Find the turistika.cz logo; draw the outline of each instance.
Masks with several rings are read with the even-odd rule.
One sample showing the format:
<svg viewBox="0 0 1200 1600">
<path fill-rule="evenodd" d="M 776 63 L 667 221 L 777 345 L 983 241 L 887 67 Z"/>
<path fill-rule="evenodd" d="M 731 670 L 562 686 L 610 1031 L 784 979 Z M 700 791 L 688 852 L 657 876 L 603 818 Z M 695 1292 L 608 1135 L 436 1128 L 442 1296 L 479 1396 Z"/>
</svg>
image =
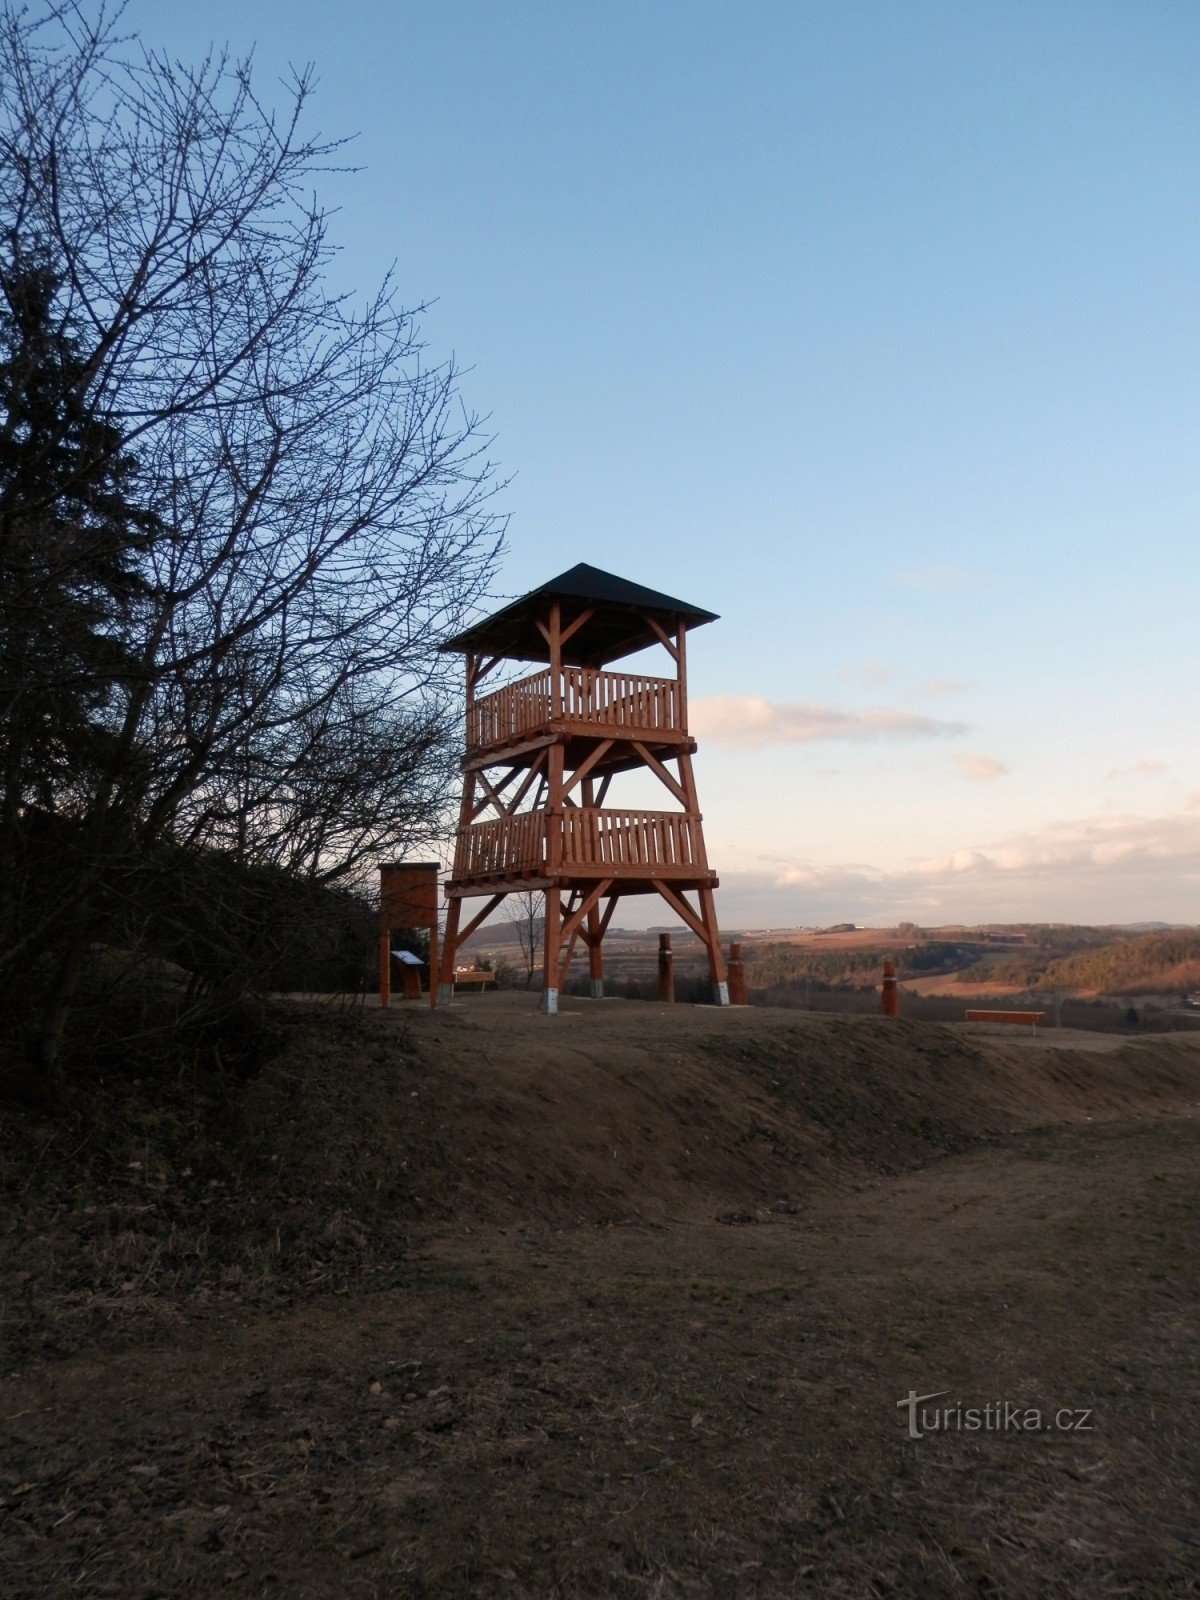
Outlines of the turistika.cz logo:
<svg viewBox="0 0 1200 1600">
<path fill-rule="evenodd" d="M 910 1390 L 907 1397 L 897 1402 L 897 1408 L 908 1410 L 908 1436 L 913 1439 L 921 1439 L 930 1433 L 941 1432 L 991 1433 L 1010 1432 L 1088 1431 L 1094 1427 L 1091 1408 L 1061 1408 L 1049 1412 L 1017 1402 L 999 1400 L 980 1406 L 965 1406 L 960 1400 L 947 1407 L 930 1406 L 926 1403 L 947 1397 L 950 1391 L 939 1391 L 923 1394 Z"/>
</svg>

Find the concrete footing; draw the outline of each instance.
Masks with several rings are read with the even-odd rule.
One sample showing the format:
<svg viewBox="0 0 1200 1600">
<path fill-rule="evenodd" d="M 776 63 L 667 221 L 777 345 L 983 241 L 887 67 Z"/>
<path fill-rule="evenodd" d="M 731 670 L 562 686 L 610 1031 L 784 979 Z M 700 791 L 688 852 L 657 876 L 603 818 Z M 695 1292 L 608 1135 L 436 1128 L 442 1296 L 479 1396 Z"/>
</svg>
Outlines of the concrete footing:
<svg viewBox="0 0 1200 1600">
<path fill-rule="evenodd" d="M 541 1013 L 547 1015 L 556 1015 L 558 1011 L 558 1002 L 559 992 L 557 987 L 544 989 L 539 1007 Z"/>
</svg>

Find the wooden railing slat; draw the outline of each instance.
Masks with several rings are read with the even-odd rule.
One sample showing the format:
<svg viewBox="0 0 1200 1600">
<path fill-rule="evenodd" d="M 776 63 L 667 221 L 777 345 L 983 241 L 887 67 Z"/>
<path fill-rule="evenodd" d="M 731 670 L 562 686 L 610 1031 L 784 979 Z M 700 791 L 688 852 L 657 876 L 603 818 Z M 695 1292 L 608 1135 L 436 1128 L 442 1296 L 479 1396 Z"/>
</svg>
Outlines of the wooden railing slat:
<svg viewBox="0 0 1200 1600">
<path fill-rule="evenodd" d="M 455 845 L 454 877 L 461 878 L 543 870 L 548 856 L 548 827 L 561 828 L 563 865 L 686 869 L 696 864 L 692 818 L 686 813 L 600 808 L 570 807 L 556 820 L 539 811 L 478 822 L 459 834 Z"/>
<path fill-rule="evenodd" d="M 568 666 L 562 670 L 563 714 L 568 719 L 629 729 L 678 730 L 680 726 L 678 681 Z M 552 695 L 551 673 L 547 669 L 474 700 L 467 713 L 467 747 L 475 749 L 501 743 L 550 722 Z"/>
</svg>

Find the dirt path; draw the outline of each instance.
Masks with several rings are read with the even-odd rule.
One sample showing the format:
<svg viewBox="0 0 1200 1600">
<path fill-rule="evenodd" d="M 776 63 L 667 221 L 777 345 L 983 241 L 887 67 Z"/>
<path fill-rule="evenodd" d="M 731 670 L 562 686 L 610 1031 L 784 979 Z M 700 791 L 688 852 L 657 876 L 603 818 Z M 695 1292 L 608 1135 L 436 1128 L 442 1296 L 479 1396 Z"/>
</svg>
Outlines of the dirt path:
<svg viewBox="0 0 1200 1600">
<path fill-rule="evenodd" d="M 472 1596 L 1030 1596 L 1184 1595 L 1196 1593 L 1200 1419 L 1196 1363 L 1198 1200 L 1196 1119 L 1181 1113 L 1017 1135 L 839 1195 L 820 1192 L 795 1209 L 615 1225 L 422 1227 L 404 1286 L 382 1293 L 332 1296 L 273 1313 L 184 1322 L 172 1342 L 30 1367 L 3 1385 L 3 1551 L 6 1596 Z M 944 1431 L 911 1441 L 899 1401 L 911 1390 L 978 1407 L 996 1401 L 1089 1412 L 1086 1431 Z"/>
</svg>

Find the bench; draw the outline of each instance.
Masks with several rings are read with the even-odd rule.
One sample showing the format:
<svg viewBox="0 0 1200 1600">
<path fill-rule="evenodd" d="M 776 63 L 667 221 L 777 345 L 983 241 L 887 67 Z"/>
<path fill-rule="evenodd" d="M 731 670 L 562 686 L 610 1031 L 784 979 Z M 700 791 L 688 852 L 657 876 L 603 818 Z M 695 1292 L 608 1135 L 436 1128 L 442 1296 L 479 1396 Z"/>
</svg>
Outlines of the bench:
<svg viewBox="0 0 1200 1600">
<path fill-rule="evenodd" d="M 470 968 L 456 968 L 453 975 L 453 984 L 456 988 L 460 986 L 478 986 L 482 989 L 495 984 L 496 976 L 494 971 L 472 967 Z"/>
<path fill-rule="evenodd" d="M 1047 1014 L 1043 1011 L 1029 1011 L 966 1009 L 965 1016 L 966 1021 L 1014 1024 L 1035 1027 L 1040 1023 L 1044 1023 Z"/>
</svg>

